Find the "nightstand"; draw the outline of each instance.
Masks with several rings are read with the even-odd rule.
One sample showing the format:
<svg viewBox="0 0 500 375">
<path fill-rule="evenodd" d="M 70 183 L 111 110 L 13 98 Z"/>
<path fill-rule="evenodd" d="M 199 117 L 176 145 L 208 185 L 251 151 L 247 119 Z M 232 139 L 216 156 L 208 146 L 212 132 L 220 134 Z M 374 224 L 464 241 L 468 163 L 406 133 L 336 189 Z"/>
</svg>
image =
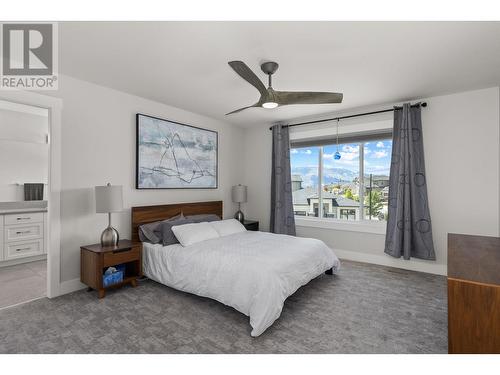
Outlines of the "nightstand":
<svg viewBox="0 0 500 375">
<path fill-rule="evenodd" d="M 242 223 L 247 230 L 252 231 L 259 231 L 259 221 L 251 220 L 244 220 L 244 222 Z"/>
<path fill-rule="evenodd" d="M 81 282 L 89 286 L 89 290 L 97 290 L 99 298 L 104 298 L 106 289 L 120 287 L 126 284 L 131 284 L 134 288 L 137 284 L 137 278 L 142 277 L 142 243 L 125 240 L 120 240 L 117 246 L 102 247 L 100 243 L 81 247 Z M 103 274 L 108 267 L 119 265 L 120 264 L 125 264 L 125 273 L 122 282 L 105 287 L 103 287 Z"/>
</svg>

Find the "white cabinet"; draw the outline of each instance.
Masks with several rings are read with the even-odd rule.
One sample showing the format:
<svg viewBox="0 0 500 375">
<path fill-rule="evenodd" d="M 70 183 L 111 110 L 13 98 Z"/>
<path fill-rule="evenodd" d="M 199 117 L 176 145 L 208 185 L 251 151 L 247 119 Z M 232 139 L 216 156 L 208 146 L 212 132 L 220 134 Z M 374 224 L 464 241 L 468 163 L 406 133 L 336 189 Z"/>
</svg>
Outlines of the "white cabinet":
<svg viewBox="0 0 500 375">
<path fill-rule="evenodd" d="M 43 254 L 43 239 L 38 240 L 6 243 L 5 246 L 5 256 L 6 260 L 22 258 L 26 257 L 39 255 Z"/>
<path fill-rule="evenodd" d="M 6 226 L 11 225 L 22 224 L 39 223 L 43 223 L 44 212 L 36 212 L 34 213 L 28 213 L 6 214 L 4 216 L 4 222 Z"/>
<path fill-rule="evenodd" d="M 28 262 L 30 257 L 42 255 L 46 252 L 45 246 L 44 233 L 46 225 L 46 214 L 42 212 L 29 212 L 25 213 L 7 214 L 0 215 L 0 261 L 8 261 L 25 258 Z"/>
<path fill-rule="evenodd" d="M 30 240 L 39 238 L 43 237 L 43 222 L 41 223 L 26 224 L 10 225 L 4 225 L 4 241 L 6 242 L 19 241 Z"/>
</svg>

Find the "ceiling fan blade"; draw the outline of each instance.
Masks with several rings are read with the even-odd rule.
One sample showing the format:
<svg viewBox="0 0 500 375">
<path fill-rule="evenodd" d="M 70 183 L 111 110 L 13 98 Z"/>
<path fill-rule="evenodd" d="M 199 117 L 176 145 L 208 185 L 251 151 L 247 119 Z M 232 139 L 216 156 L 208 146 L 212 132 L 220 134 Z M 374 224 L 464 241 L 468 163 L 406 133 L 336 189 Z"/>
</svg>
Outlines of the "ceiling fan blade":
<svg viewBox="0 0 500 375">
<path fill-rule="evenodd" d="M 232 114 L 237 113 L 246 109 L 254 107 L 258 107 L 260 106 L 259 103 L 256 103 L 253 105 L 245 107 L 232 111 L 228 113 L 225 114 L 228 115 Z"/>
<path fill-rule="evenodd" d="M 302 104 L 320 104 L 337 103 L 341 103 L 343 98 L 343 93 L 321 92 L 309 92 L 279 91 L 275 91 L 276 99 L 279 105 Z"/>
<path fill-rule="evenodd" d="M 241 77 L 256 88 L 260 92 L 261 96 L 265 96 L 267 92 L 266 88 L 262 82 L 248 66 L 244 62 L 240 61 L 230 61 L 228 63 L 235 72 Z"/>
</svg>

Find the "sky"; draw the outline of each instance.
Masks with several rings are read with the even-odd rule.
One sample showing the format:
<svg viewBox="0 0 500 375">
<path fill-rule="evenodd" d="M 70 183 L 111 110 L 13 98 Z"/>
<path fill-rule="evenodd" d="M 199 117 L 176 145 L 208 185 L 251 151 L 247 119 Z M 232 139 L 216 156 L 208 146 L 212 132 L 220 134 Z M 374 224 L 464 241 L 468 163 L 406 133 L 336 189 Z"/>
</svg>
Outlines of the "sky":
<svg viewBox="0 0 500 375">
<path fill-rule="evenodd" d="M 335 160 L 334 155 L 337 150 L 337 145 L 324 146 L 323 151 L 324 171 L 324 175 L 327 181 L 336 177 L 342 180 L 351 180 L 353 176 L 359 176 L 359 148 L 358 144 L 339 144 L 339 151 L 341 155 L 341 160 Z M 364 144 L 364 163 L 365 175 L 371 174 L 378 175 L 389 175 L 391 159 L 391 152 L 392 140 L 386 140 L 384 141 L 378 141 L 368 142 Z M 317 179 L 317 175 L 319 151 L 319 147 L 305 147 L 307 148 L 291 149 L 291 165 L 293 174 L 297 173 L 302 175 L 304 180 L 303 186 L 314 186 Z"/>
</svg>

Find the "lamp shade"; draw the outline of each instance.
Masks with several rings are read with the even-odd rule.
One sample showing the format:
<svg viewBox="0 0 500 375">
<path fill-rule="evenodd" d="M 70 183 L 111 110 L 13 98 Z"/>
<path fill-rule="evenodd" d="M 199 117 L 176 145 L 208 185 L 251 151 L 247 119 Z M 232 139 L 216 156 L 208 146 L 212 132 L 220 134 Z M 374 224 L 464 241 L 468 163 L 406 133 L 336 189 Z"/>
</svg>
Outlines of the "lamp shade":
<svg viewBox="0 0 500 375">
<path fill-rule="evenodd" d="M 232 201 L 236 203 L 243 203 L 247 201 L 247 186 L 243 185 L 237 185 L 232 187 Z"/>
<path fill-rule="evenodd" d="M 117 212 L 123 210 L 123 202 L 122 185 L 111 185 L 109 184 L 105 186 L 95 186 L 96 209 L 96 213 L 104 213 Z"/>
</svg>

